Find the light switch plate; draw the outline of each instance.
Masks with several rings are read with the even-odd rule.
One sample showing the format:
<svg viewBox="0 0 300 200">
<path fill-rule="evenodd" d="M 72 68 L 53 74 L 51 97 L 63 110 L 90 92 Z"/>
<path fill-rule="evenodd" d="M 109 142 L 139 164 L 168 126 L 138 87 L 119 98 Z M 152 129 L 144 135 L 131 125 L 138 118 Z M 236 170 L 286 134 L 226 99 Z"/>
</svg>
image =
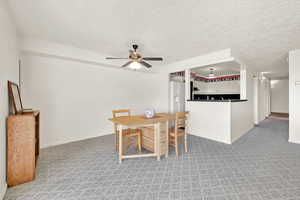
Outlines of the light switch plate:
<svg viewBox="0 0 300 200">
<path fill-rule="evenodd" d="M 295 85 L 300 85 L 300 81 L 295 81 Z"/>
</svg>

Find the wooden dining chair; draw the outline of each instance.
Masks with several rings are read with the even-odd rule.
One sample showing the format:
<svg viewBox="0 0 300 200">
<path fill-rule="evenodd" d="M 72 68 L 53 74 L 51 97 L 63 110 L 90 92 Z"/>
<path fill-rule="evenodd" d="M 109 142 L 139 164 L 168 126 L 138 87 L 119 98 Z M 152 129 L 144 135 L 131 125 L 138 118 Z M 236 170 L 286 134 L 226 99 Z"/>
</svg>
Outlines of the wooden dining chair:
<svg viewBox="0 0 300 200">
<path fill-rule="evenodd" d="M 189 112 L 178 112 L 176 113 L 175 122 L 175 126 L 170 129 L 169 132 L 169 143 L 170 145 L 175 147 L 176 155 L 177 158 L 179 154 L 178 151 L 178 144 L 179 146 L 178 138 L 182 136 L 184 136 L 184 140 L 185 152 L 189 151 L 188 150 L 187 141 L 187 123 Z"/>
<path fill-rule="evenodd" d="M 122 132 L 122 139 L 126 137 L 127 141 L 122 140 L 124 146 L 127 145 L 129 146 L 133 144 L 135 140 L 133 140 L 133 137 L 137 137 L 137 146 L 139 151 L 141 152 L 141 145 L 142 131 L 139 129 L 131 129 L 127 128 L 129 129 L 123 129 Z M 114 110 L 112 111 L 114 119 L 115 117 L 119 117 L 119 115 L 124 116 L 131 116 L 131 111 L 128 109 L 125 109 L 121 110 Z M 119 141 L 119 136 L 117 126 L 117 124 L 114 124 L 115 135 L 115 139 L 116 151 L 118 151 Z"/>
</svg>

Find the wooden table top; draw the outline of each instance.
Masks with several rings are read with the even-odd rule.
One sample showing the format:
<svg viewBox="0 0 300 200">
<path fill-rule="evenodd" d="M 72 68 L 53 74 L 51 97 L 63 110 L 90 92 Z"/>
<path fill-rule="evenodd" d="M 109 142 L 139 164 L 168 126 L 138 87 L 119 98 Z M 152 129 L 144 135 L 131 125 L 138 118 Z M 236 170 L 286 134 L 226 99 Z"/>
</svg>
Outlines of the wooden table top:
<svg viewBox="0 0 300 200">
<path fill-rule="evenodd" d="M 115 123 L 127 126 L 133 126 L 143 124 L 153 124 L 164 121 L 175 119 L 175 115 L 174 114 L 162 113 L 157 113 L 154 118 L 148 119 L 141 115 L 131 116 L 124 116 L 112 118 L 108 119 L 114 123 Z"/>
</svg>

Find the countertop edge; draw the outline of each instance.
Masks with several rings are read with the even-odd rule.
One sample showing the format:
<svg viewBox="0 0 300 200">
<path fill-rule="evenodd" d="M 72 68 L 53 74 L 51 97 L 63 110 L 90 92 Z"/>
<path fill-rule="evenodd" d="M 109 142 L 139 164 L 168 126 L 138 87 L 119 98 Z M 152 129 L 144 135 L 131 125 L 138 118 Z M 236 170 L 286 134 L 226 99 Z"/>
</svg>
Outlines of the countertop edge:
<svg viewBox="0 0 300 200">
<path fill-rule="evenodd" d="M 186 100 L 189 102 L 233 102 L 231 103 L 240 102 L 245 102 L 249 100 L 247 99 L 243 99 L 241 100 Z"/>
</svg>

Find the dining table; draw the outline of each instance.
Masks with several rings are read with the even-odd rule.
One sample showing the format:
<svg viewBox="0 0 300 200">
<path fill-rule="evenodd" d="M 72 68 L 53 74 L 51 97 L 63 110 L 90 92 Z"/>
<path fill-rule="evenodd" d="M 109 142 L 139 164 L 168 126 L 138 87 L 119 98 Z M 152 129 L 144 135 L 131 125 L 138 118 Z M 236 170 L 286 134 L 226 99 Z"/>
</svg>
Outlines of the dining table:
<svg viewBox="0 0 300 200">
<path fill-rule="evenodd" d="M 139 115 L 123 116 L 111 118 L 109 120 L 113 122 L 116 126 L 119 139 L 119 163 L 122 163 L 123 158 L 124 159 L 144 157 L 156 157 L 159 162 L 161 156 L 164 155 L 168 158 L 169 140 L 168 142 L 169 121 L 175 119 L 175 115 L 168 113 L 158 113 L 152 118 L 147 118 L 143 115 Z M 128 128 L 133 129 L 144 127 L 150 127 L 154 127 L 154 152 L 146 153 L 140 153 L 136 154 L 124 155 L 123 150 L 122 134 L 123 130 Z"/>
</svg>

